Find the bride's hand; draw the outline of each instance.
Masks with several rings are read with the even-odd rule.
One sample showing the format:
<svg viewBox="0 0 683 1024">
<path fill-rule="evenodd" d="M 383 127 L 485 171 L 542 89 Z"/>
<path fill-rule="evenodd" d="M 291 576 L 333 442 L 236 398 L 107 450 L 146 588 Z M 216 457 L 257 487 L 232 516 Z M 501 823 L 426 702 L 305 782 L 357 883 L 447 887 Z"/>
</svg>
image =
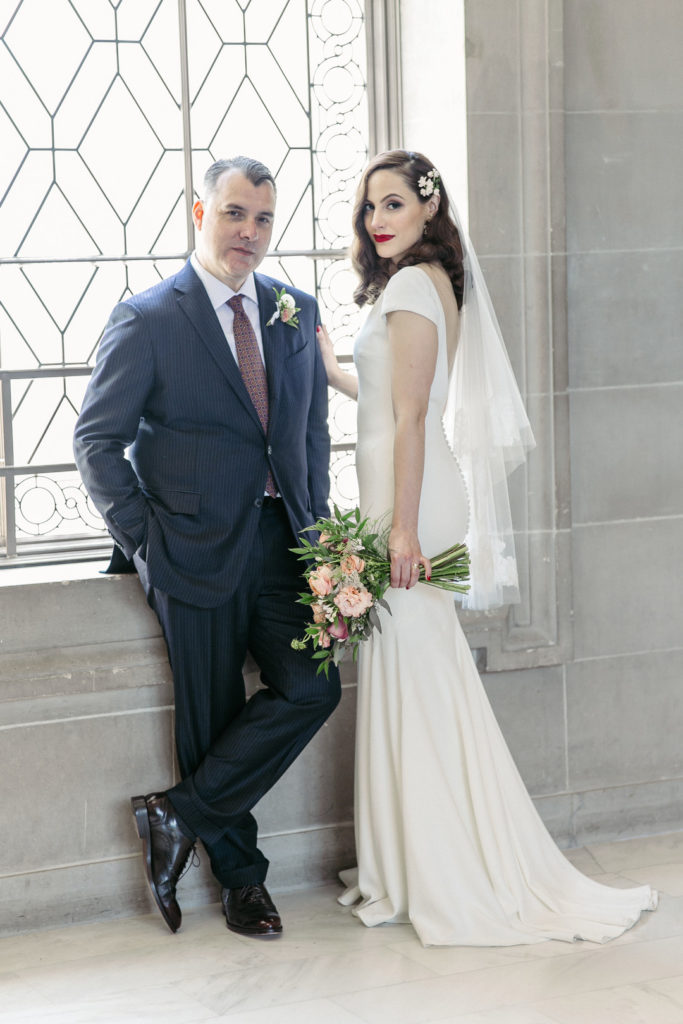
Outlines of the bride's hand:
<svg viewBox="0 0 683 1024">
<path fill-rule="evenodd" d="M 342 393 L 355 400 L 358 394 L 358 385 L 356 377 L 341 369 L 336 357 L 332 341 L 324 325 L 319 325 L 317 329 L 317 338 L 329 385 Z"/>
<path fill-rule="evenodd" d="M 422 554 L 416 532 L 393 528 L 389 534 L 388 549 L 391 561 L 391 587 L 411 589 L 419 580 L 421 567 L 424 567 L 424 576 L 428 581 L 431 577 L 431 561 Z"/>
<path fill-rule="evenodd" d="M 319 325 L 317 329 L 317 338 L 323 360 L 329 383 L 334 387 L 334 382 L 341 372 L 334 350 L 333 344 L 325 325 Z"/>
</svg>

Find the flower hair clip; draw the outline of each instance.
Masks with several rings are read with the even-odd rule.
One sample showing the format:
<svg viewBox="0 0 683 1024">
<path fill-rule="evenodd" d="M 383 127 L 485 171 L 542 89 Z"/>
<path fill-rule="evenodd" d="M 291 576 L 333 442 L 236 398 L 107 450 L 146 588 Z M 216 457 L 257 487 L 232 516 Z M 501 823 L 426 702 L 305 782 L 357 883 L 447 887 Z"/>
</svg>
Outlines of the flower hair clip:
<svg viewBox="0 0 683 1024">
<path fill-rule="evenodd" d="M 438 172 L 434 167 L 426 175 L 419 178 L 418 185 L 420 195 L 426 198 L 432 196 L 438 197 L 440 194 L 440 188 L 441 180 Z"/>
<path fill-rule="evenodd" d="M 277 288 L 273 287 L 276 295 L 277 303 L 275 312 L 266 325 L 268 327 L 272 326 L 276 319 L 280 319 L 283 324 L 287 324 L 292 327 L 298 328 L 299 324 L 298 318 L 296 314 L 300 311 L 300 307 L 296 307 L 293 297 L 283 287 L 279 292 Z"/>
</svg>

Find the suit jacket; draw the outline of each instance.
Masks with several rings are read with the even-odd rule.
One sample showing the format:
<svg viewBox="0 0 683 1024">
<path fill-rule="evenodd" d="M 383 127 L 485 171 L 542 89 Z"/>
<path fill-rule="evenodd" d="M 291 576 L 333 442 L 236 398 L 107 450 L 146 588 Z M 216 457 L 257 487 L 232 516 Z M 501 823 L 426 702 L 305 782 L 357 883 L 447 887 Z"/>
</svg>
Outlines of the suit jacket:
<svg viewBox="0 0 683 1024">
<path fill-rule="evenodd" d="M 273 288 L 282 284 L 266 276 L 255 274 L 269 393 L 269 423 L 266 437 L 207 294 L 189 261 L 178 274 L 117 305 L 107 324 L 74 433 L 74 453 L 83 482 L 116 542 L 129 558 L 136 552 L 145 562 L 148 584 L 190 604 L 209 608 L 225 602 L 237 587 L 254 543 L 269 465 L 273 473 L 295 534 L 328 512 L 330 442 L 327 424 L 327 381 L 316 338 L 319 311 L 313 297 L 287 286 L 300 309 L 298 329 L 277 320 L 265 326 L 277 307 Z"/>
</svg>

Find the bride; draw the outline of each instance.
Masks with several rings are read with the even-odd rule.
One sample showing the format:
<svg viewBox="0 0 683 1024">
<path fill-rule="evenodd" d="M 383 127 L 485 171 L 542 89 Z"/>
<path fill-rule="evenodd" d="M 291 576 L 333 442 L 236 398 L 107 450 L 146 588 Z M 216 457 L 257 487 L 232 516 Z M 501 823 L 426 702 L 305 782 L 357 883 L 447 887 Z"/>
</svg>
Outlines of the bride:
<svg viewBox="0 0 683 1024">
<path fill-rule="evenodd" d="M 578 872 L 555 846 L 530 799 L 495 720 L 458 619 L 452 595 L 418 582 L 421 570 L 430 578 L 430 556 L 465 538 L 471 551 L 472 585 L 466 605 L 483 609 L 516 599 L 516 572 L 505 475 L 534 443 L 476 257 L 450 211 L 447 193 L 434 166 L 421 154 L 397 150 L 376 156 L 360 179 L 354 215 L 353 262 L 361 280 L 354 298 L 373 305 L 353 349 L 357 376 L 341 370 L 324 327 L 318 333 L 330 385 L 358 401 L 357 467 L 362 515 L 390 518 L 391 588 L 386 595 L 392 613 L 379 609 L 381 625 L 362 646 L 360 655 L 355 806 L 358 871 L 341 876 L 349 887 L 341 902 L 361 901 L 354 912 L 365 925 L 410 921 L 424 945 L 513 945 L 550 939 L 608 941 L 634 924 L 643 910 L 656 907 L 656 894 L 648 886 L 622 890 L 600 885 Z"/>
</svg>

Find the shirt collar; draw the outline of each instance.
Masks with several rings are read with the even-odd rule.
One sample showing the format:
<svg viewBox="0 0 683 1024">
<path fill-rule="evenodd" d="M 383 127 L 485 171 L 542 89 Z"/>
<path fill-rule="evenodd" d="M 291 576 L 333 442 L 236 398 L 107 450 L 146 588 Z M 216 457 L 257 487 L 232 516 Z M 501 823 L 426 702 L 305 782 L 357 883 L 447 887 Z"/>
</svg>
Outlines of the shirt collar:
<svg viewBox="0 0 683 1024">
<path fill-rule="evenodd" d="M 204 286 L 212 305 L 215 310 L 221 307 L 236 294 L 240 294 L 251 300 L 258 306 L 258 301 L 254 276 L 253 272 L 249 274 L 239 291 L 235 292 L 232 288 L 221 281 L 204 268 L 193 251 L 190 257 L 190 262 L 197 275 Z"/>
</svg>

